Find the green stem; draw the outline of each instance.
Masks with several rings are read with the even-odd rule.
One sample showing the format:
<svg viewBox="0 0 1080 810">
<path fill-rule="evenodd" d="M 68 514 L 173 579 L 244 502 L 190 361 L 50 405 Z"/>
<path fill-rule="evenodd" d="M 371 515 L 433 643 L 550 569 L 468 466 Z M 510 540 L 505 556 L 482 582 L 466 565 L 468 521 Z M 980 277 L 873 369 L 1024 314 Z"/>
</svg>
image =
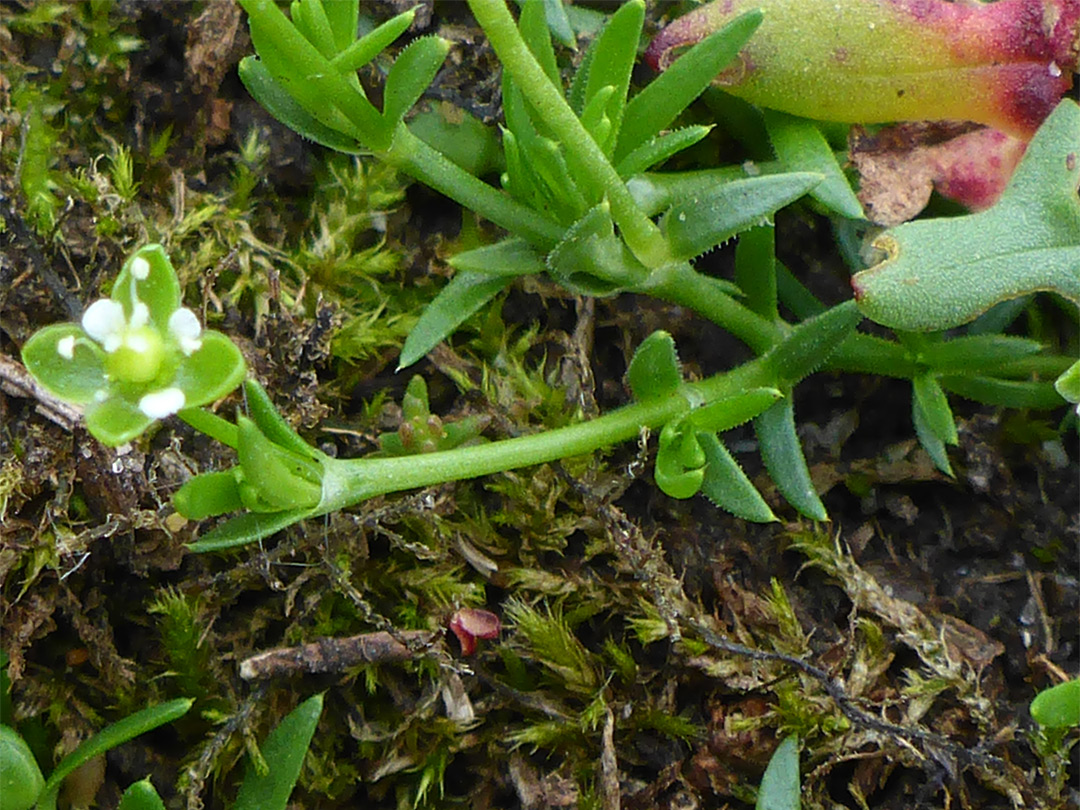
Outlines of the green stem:
<svg viewBox="0 0 1080 810">
<path fill-rule="evenodd" d="M 594 185 L 602 189 L 611 206 L 612 216 L 619 228 L 626 243 L 641 262 L 650 269 L 657 268 L 670 261 L 668 247 L 659 229 L 638 207 L 622 179 L 562 95 L 561 89 L 552 83 L 523 40 L 504 0 L 468 0 L 477 21 L 486 34 L 501 62 L 529 102 L 544 116 L 545 120 L 566 147 L 566 159 L 576 171 L 589 178 Z"/>
<path fill-rule="evenodd" d="M 424 487 L 444 482 L 467 479 L 585 454 L 635 438 L 643 428 L 655 429 L 690 412 L 697 404 L 716 401 L 733 396 L 750 388 L 769 384 L 769 370 L 758 360 L 728 373 L 717 375 L 700 382 L 684 384 L 669 396 L 659 400 L 632 404 L 595 419 L 567 427 L 486 444 L 433 453 L 400 457 L 350 460 L 327 459 L 324 463 L 323 499 L 316 511 L 320 514 L 337 510 L 380 494 Z"/>
<path fill-rule="evenodd" d="M 389 151 L 375 153 L 377 157 L 393 167 L 411 176 L 525 240 L 545 252 L 555 246 L 563 237 L 565 228 L 554 221 L 542 216 L 462 169 L 413 134 L 403 123 L 397 127 Z"/>
</svg>

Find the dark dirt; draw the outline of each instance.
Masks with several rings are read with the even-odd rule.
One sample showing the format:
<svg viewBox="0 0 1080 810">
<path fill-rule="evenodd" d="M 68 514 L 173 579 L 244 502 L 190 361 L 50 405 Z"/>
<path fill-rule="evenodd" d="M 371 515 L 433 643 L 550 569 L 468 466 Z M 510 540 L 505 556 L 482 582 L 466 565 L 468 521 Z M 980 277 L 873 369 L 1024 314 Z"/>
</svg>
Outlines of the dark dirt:
<svg viewBox="0 0 1080 810">
<path fill-rule="evenodd" d="M 19 376 L 19 348 L 36 328 L 81 313 L 138 243 L 165 240 L 179 266 L 214 270 L 186 277 L 189 300 L 209 305 L 219 329 L 235 339 L 285 415 L 322 449 L 353 456 L 372 450 L 377 432 L 395 428 L 399 409 L 365 407 L 380 390 L 397 403 L 410 375 L 393 373 L 397 351 L 385 347 L 350 365 L 334 357 L 332 338 L 349 312 L 329 291 L 317 305 L 300 298 L 286 258 L 308 234 L 323 152 L 273 121 L 246 95 L 235 74 L 235 61 L 251 50 L 240 14 L 229 3 L 116 3 L 105 27 L 143 40 L 127 58 L 89 63 L 85 17 L 31 29 L 10 24 L 35 4 L 7 3 L 0 11 L 0 42 L 2 103 L 0 305 L 0 609 L 15 721 L 46 763 L 104 725 L 161 699 L 195 696 L 195 712 L 111 752 L 86 791 L 103 807 L 114 807 L 124 786 L 149 774 L 169 807 L 226 807 L 235 795 L 245 749 L 304 698 L 325 690 L 327 708 L 291 807 L 436 807 L 746 808 L 781 733 L 801 733 L 804 808 L 1061 808 L 1078 806 L 1076 748 L 1056 784 L 1036 752 L 1027 706 L 1036 691 L 1077 673 L 1080 548 L 1076 435 L 1054 443 L 1059 413 L 1000 411 L 957 400 L 961 444 L 950 453 L 956 478 L 939 473 L 913 439 L 906 382 L 817 374 L 796 391 L 796 409 L 814 477 L 833 523 L 813 526 L 784 504 L 761 469 L 750 430 L 732 431 L 729 444 L 785 523 L 758 527 L 722 513 L 701 498 L 674 502 L 653 487 L 649 454 L 627 445 L 600 457 L 380 499 L 228 555 L 186 553 L 199 527 L 175 520 L 168 498 L 193 472 L 226 466 L 229 453 L 175 421 L 118 454 L 57 413 L 47 418 Z M 530 401 L 509 369 L 487 364 L 475 341 L 457 340 L 419 365 L 439 415 L 485 414 L 492 439 L 527 430 L 576 401 L 588 415 L 627 403 L 622 376 L 632 349 L 657 327 L 673 333 L 688 374 L 707 375 L 749 357 L 742 345 L 678 308 L 631 296 L 584 303 L 541 281 L 518 285 L 473 333 L 499 348 L 534 324 L 537 332 L 517 361 L 552 389 Z M 467 660 L 448 633 L 410 661 L 247 682 L 237 672 L 243 658 L 274 647 L 382 631 L 442 627 L 457 604 L 476 603 L 504 616 L 503 637 Z M 90 199 L 67 189 L 52 229 L 36 231 L 17 180 L 21 120 L 13 101 L 27 84 L 56 99 L 54 171 L 73 172 L 122 143 L 138 158 L 140 188 L 133 200 Z M 450 202 L 415 187 L 390 215 L 387 244 L 403 258 L 387 289 L 418 288 L 425 297 L 448 272 L 440 259 L 461 222 Z M 496 116 L 498 97 L 490 55 L 459 4 L 440 4 L 421 15 L 416 34 L 440 29 L 457 42 L 434 97 L 462 102 L 483 119 Z M 827 301 L 849 294 L 828 221 L 796 206 L 777 220 L 781 259 Z M 268 150 L 247 219 L 261 247 L 214 219 L 181 234 L 175 208 L 226 198 L 237 155 L 253 127 Z M 519 601 L 561 610 L 585 652 L 581 690 L 544 665 L 508 618 Z M 700 629 L 711 616 L 731 642 L 807 662 L 812 668 L 717 648 Z M 236 256 L 269 256 L 270 280 L 246 282 Z M 168 124 L 174 133 L 163 161 L 141 159 Z M 171 597 L 190 607 L 186 641 L 183 621 L 160 606 Z M 481 383 L 488 373 L 496 383 L 464 393 L 454 379 Z M 446 717 L 452 705 L 476 718 L 456 725 Z M 721 273 L 731 258 L 722 251 L 708 258 Z"/>
</svg>

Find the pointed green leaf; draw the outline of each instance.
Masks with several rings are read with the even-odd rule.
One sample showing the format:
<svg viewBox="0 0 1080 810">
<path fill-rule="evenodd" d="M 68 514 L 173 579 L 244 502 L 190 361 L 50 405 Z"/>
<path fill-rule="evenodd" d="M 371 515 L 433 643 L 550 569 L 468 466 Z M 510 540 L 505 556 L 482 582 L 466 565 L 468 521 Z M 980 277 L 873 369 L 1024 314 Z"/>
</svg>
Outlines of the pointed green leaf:
<svg viewBox="0 0 1080 810">
<path fill-rule="evenodd" d="M 784 497 L 802 514 L 815 520 L 824 521 L 828 519 L 826 510 L 815 490 L 801 445 L 796 432 L 793 403 L 791 397 L 786 397 L 773 405 L 756 418 L 754 424 L 760 447 L 762 459 L 771 477 Z"/>
<path fill-rule="evenodd" d="M 972 400 L 989 405 L 1014 408 L 1053 409 L 1062 406 L 1061 396 L 1050 381 L 1033 381 L 1009 380 L 983 376 L 954 375 L 940 377 L 938 381 L 942 387 L 951 392 Z"/>
<path fill-rule="evenodd" d="M 568 13 L 562 0 L 543 0 L 547 24 L 551 32 L 560 43 L 570 49 L 576 50 L 577 44 L 573 28 L 568 17 Z"/>
<path fill-rule="evenodd" d="M 96 439 L 109 446 L 119 446 L 139 436 L 156 420 L 146 415 L 133 403 L 114 395 L 101 402 L 95 402 L 86 406 L 85 421 L 87 429 Z"/>
<path fill-rule="evenodd" d="M 201 553 L 224 550 L 248 544 L 267 537 L 314 514 L 314 509 L 296 509 L 270 513 L 247 513 L 231 519 L 202 536 L 198 541 L 189 544 L 188 549 L 195 553 Z"/>
<path fill-rule="evenodd" d="M 927 428 L 941 441 L 953 445 L 959 444 L 954 419 L 945 394 L 932 372 L 925 372 L 917 375 L 912 379 L 914 396 Z"/>
<path fill-rule="evenodd" d="M 1080 403 L 1080 361 L 1077 361 L 1058 377 L 1054 384 L 1054 388 L 1060 395 L 1064 399 L 1072 403 Z"/>
<path fill-rule="evenodd" d="M 700 491 L 715 505 L 742 519 L 760 523 L 771 522 L 778 519 L 734 458 L 715 434 L 702 432 L 697 435 L 706 455 L 706 472 Z"/>
<path fill-rule="evenodd" d="M 755 810 L 800 810 L 800 795 L 801 789 L 799 767 L 798 738 L 793 735 L 784 739 L 777 748 L 770 760 L 759 787 Z"/>
<path fill-rule="evenodd" d="M 522 3 L 519 25 L 522 38 L 550 81 L 557 86 L 561 86 L 559 72 L 551 39 L 551 32 L 547 19 L 544 0 L 526 0 Z"/>
<path fill-rule="evenodd" d="M 650 335 L 642 342 L 634 353 L 626 373 L 627 381 L 635 400 L 644 402 L 663 398 L 674 392 L 682 384 L 682 373 L 673 338 L 669 333 L 659 330 Z"/>
<path fill-rule="evenodd" d="M 937 331 L 966 323 L 1000 302 L 1038 291 L 1054 291 L 1080 306 L 1080 202 L 1076 191 L 1080 178 L 1080 164 L 1076 144 L 1080 142 L 1080 105 L 1066 98 L 1038 129 L 1001 199 L 989 210 L 965 216 L 910 222 L 885 231 L 871 245 L 885 254 L 884 261 L 854 276 L 852 282 L 860 308 L 870 319 L 892 328 L 913 331 Z"/>
<path fill-rule="evenodd" d="M 165 810 L 165 805 L 148 777 L 129 786 L 122 796 L 116 810 Z"/>
<path fill-rule="evenodd" d="M 816 370 L 849 335 L 863 317 L 853 301 L 848 301 L 801 323 L 793 329 L 783 341 L 766 355 L 764 361 L 774 375 L 775 385 L 782 388 L 794 384 Z"/>
<path fill-rule="evenodd" d="M 841 216 L 853 219 L 865 219 L 861 204 L 853 191 L 836 158 L 835 154 L 814 122 L 807 119 L 772 110 L 765 109 L 763 113 L 770 140 L 777 157 L 792 172 L 813 172 L 821 174 L 824 179 L 810 191 L 810 195 L 828 208 Z"/>
<path fill-rule="evenodd" d="M 350 44 L 342 50 L 330 61 L 334 69 L 343 73 L 353 72 L 364 66 L 408 29 L 415 17 L 416 7 L 395 16 L 360 38 L 353 41 L 356 30 L 355 23 L 352 27 L 350 35 Z M 358 9 L 358 4 L 345 0 L 345 2 L 332 2 L 331 6 L 352 6 L 354 15 Z M 328 15 L 332 17 L 338 12 L 332 11 Z M 335 27 L 335 37 L 339 33 Z"/>
<path fill-rule="evenodd" d="M 821 180 L 821 175 L 810 173 L 788 173 L 735 180 L 698 195 L 678 201 L 662 218 L 661 225 L 668 238 L 673 254 L 679 259 L 691 259 L 723 243 L 739 232 L 756 225 L 766 224 L 776 211 L 805 194 Z"/>
<path fill-rule="evenodd" d="M 61 761 L 51 773 L 45 785 L 39 805 L 43 809 L 56 807 L 56 797 L 63 780 L 78 767 L 137 736 L 174 720 L 186 714 L 194 702 L 190 699 L 178 699 L 156 705 L 134 713 L 111 725 L 84 741 Z"/>
<path fill-rule="evenodd" d="M 936 434 L 918 398 L 913 391 L 912 400 L 912 420 L 916 435 L 921 445 L 937 468 L 950 477 L 954 475 L 948 456 L 946 446 L 940 436 Z"/>
<path fill-rule="evenodd" d="M 181 362 L 172 384 L 185 392 L 185 407 L 194 407 L 212 402 L 223 397 L 239 386 L 246 372 L 246 365 L 239 349 L 227 336 L 212 330 L 205 330 L 200 336 L 202 343 L 200 347 Z"/>
<path fill-rule="evenodd" d="M 665 161 L 673 155 L 693 145 L 706 137 L 713 126 L 693 125 L 656 136 L 634 150 L 619 162 L 616 168 L 619 175 L 625 179 L 644 171 Z"/>
<path fill-rule="evenodd" d="M 649 272 L 632 254 L 621 239 L 615 235 L 609 207 L 605 202 L 589 211 L 567 231 L 563 240 L 547 257 L 549 273 L 563 286 L 576 293 L 596 296 L 612 294 L 620 290 L 634 287 L 647 277 Z"/>
<path fill-rule="evenodd" d="M 1034 720 L 1045 728 L 1070 728 L 1080 726 L 1080 680 L 1074 679 L 1043 690 L 1034 698 L 1030 705 L 1030 712 Z"/>
<path fill-rule="evenodd" d="M 356 38 L 359 13 L 359 3 L 349 1 L 345 2 L 337 2 L 331 1 L 324 4 L 324 12 L 334 38 L 334 53 L 344 51 Z"/>
<path fill-rule="evenodd" d="M 446 285 L 424 311 L 406 339 L 399 359 L 398 370 L 408 367 L 423 357 L 439 343 L 449 337 L 465 321 L 513 282 L 515 275 L 495 276 L 476 271 L 461 271 Z"/>
<path fill-rule="evenodd" d="M 969 374 L 993 372 L 1005 364 L 1039 353 L 1043 347 L 1039 341 L 1014 336 L 983 334 L 979 335 L 968 335 L 925 345 L 919 352 L 919 360 L 938 372 Z"/>
<path fill-rule="evenodd" d="M 48 326 L 34 333 L 24 345 L 22 351 L 22 359 L 28 370 L 41 385 L 56 397 L 69 403 L 84 404 L 92 402 L 97 394 L 106 390 L 108 383 L 105 370 L 105 356 L 100 347 L 89 338 L 79 325 L 71 323 L 65 323 Z M 70 347 L 71 359 L 66 356 Z"/>
<path fill-rule="evenodd" d="M 383 116 L 389 127 L 397 125 L 430 85 L 449 51 L 449 42 L 437 36 L 426 36 L 414 41 L 401 52 L 388 73 L 384 89 Z"/>
<path fill-rule="evenodd" d="M 172 503 L 178 513 L 191 520 L 199 520 L 243 509 L 236 473 L 232 470 L 200 474 L 188 480 L 173 496 Z"/>
<path fill-rule="evenodd" d="M 775 388 L 754 388 L 708 404 L 691 412 L 686 419 L 698 430 L 713 433 L 725 431 L 751 420 L 783 397 L 782 392 Z"/>
<path fill-rule="evenodd" d="M 334 56 L 337 50 L 333 33 L 325 9 L 321 0 L 295 0 L 291 5 L 291 18 L 294 25 L 305 37 L 328 60 Z"/>
<path fill-rule="evenodd" d="M 456 254 L 448 260 L 448 264 L 458 270 L 481 273 L 491 276 L 507 276 L 512 278 L 543 273 L 546 268 L 544 261 L 526 241 L 512 237 L 493 244 Z"/>
<path fill-rule="evenodd" d="M 610 98 L 605 105 L 605 113 L 611 124 L 611 133 L 617 135 L 621 125 L 627 97 L 631 72 L 637 57 L 637 49 L 644 19 L 645 3 L 641 0 L 632 0 L 621 6 L 612 16 L 599 36 L 588 70 L 588 78 L 585 90 L 584 109 L 588 110 L 591 102 L 597 94 L 610 92 Z M 614 137 L 596 141 L 606 154 L 611 155 L 614 145 Z M 613 91 L 605 91 L 610 86 Z"/>
<path fill-rule="evenodd" d="M 736 18 L 722 29 L 698 43 L 674 62 L 670 67 L 633 98 L 626 107 L 615 153 L 616 161 L 622 161 L 632 152 L 665 129 L 707 88 L 726 65 L 732 60 L 754 32 L 763 18 L 762 11 L 755 10 Z"/>
<path fill-rule="evenodd" d="M 316 450 L 302 438 L 282 416 L 264 388 L 255 379 L 247 379 L 244 384 L 244 391 L 248 414 L 259 430 L 269 441 L 306 458 L 317 460 L 319 456 Z"/>
<path fill-rule="evenodd" d="M 264 759 L 269 768 L 265 774 L 259 773 L 250 762 L 234 806 L 235 810 L 285 810 L 298 777 L 323 709 L 323 694 L 317 694 L 302 703 L 281 722 L 260 746 Z"/>
<path fill-rule="evenodd" d="M 778 319 L 777 300 L 777 286 L 775 252 L 775 229 L 771 226 L 753 227 L 741 234 L 736 248 L 735 263 L 735 280 L 745 296 L 745 304 L 752 310 L 763 317 L 774 321 Z"/>
<path fill-rule="evenodd" d="M 347 154 L 359 154 L 366 151 L 363 146 L 355 137 L 328 126 L 309 113 L 272 77 L 266 67 L 258 58 L 249 56 L 241 60 L 238 69 L 239 76 L 251 96 L 276 119 L 303 137 L 328 148 Z"/>
<path fill-rule="evenodd" d="M 267 504 L 280 510 L 288 510 L 314 507 L 321 501 L 321 468 L 308 457 L 290 451 L 272 442 L 261 433 L 255 423 L 242 415 L 237 415 L 238 441 L 237 453 L 245 482 L 255 488 L 260 499 Z"/>
<path fill-rule="evenodd" d="M 171 315 L 181 306 L 181 290 L 175 271 L 163 247 L 158 244 L 148 244 L 133 253 L 126 261 L 112 288 L 112 298 L 122 303 L 126 319 L 131 318 L 136 299 L 146 305 L 149 310 L 151 323 L 161 331 L 166 329 Z M 133 275 L 132 266 L 139 267 L 139 274 Z"/>
</svg>

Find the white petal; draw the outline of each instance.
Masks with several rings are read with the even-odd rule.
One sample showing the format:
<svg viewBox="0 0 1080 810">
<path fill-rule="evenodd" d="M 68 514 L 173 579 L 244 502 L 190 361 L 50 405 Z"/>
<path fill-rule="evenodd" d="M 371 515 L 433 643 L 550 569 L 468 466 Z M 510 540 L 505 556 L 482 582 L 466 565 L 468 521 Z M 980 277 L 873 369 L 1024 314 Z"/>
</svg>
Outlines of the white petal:
<svg viewBox="0 0 1080 810">
<path fill-rule="evenodd" d="M 69 335 L 58 341 L 57 348 L 58 354 L 63 358 L 69 360 L 73 359 L 73 355 L 75 346 L 75 338 L 73 335 Z"/>
<path fill-rule="evenodd" d="M 99 299 L 89 306 L 83 315 L 82 320 L 83 329 L 94 339 L 103 344 L 109 353 L 119 347 L 126 324 L 122 305 L 118 302 L 110 299 Z"/>
<path fill-rule="evenodd" d="M 145 395 L 140 399 L 138 407 L 145 415 L 155 419 L 160 419 L 173 414 L 184 407 L 186 398 L 182 390 L 174 387 L 165 389 Z"/>
<path fill-rule="evenodd" d="M 177 341 L 185 355 L 189 355 L 200 348 L 202 344 L 199 338 L 201 331 L 201 324 L 193 311 L 187 308 L 182 307 L 173 312 L 168 323 L 168 330 Z"/>
<path fill-rule="evenodd" d="M 133 260 L 130 268 L 132 276 L 138 280 L 145 280 L 148 276 L 151 268 L 149 262 L 141 256 L 137 256 Z"/>
</svg>

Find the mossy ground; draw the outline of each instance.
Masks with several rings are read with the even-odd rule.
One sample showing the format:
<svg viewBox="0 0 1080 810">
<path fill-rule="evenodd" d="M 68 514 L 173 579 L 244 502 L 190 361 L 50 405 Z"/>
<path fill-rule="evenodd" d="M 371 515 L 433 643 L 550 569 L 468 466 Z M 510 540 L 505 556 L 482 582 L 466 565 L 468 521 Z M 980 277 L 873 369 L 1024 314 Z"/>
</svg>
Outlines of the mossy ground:
<svg viewBox="0 0 1080 810">
<path fill-rule="evenodd" d="M 732 366 L 742 349 L 717 329 L 650 299 L 575 300 L 544 280 L 519 284 L 413 370 L 393 373 L 402 339 L 449 272 L 442 259 L 479 226 L 446 200 L 372 163 L 327 154 L 276 124 L 244 93 L 234 69 L 249 47 L 239 10 L 230 4 L 41 3 L 0 8 L 0 192 L 4 218 L 0 262 L 0 612 L 12 686 L 9 712 L 45 764 L 106 723 L 165 698 L 197 698 L 188 717 L 110 752 L 104 772 L 82 789 L 110 808 L 125 786 L 149 774 L 170 807 L 228 807 L 252 745 L 305 696 L 325 690 L 327 704 L 292 807 L 745 807 L 782 733 L 803 738 L 804 808 L 1076 807 L 1077 761 L 1040 739 L 1025 709 L 1035 691 L 1077 671 L 1078 544 L 1075 435 L 1063 456 L 1052 429 L 1061 414 L 1000 412 L 957 403 L 961 427 L 953 481 L 938 474 L 912 437 L 905 385 L 884 379 L 816 376 L 797 390 L 797 409 L 814 474 L 834 523 L 810 526 L 773 498 L 788 523 L 760 527 L 733 519 L 700 500 L 672 501 L 655 490 L 644 446 L 375 501 L 225 556 L 184 553 L 199 528 L 176 519 L 168 498 L 192 473 L 228 464 L 226 451 L 174 421 L 120 453 L 97 445 L 77 424 L 41 414 L 18 380 L 18 348 L 37 327 L 76 316 L 107 287 L 127 253 L 147 240 L 165 243 L 185 285 L 187 303 L 236 340 L 287 418 L 326 451 L 353 457 L 375 449 L 378 433 L 398 428 L 400 396 L 413 372 L 427 378 L 433 412 L 446 420 L 480 415 L 491 438 L 565 424 L 627 402 L 622 378 L 631 350 L 656 327 L 672 331 L 689 374 Z M 454 610 L 472 605 L 501 614 L 504 632 L 470 659 L 441 631 L 410 660 L 248 683 L 237 674 L 241 660 L 269 648 L 385 630 L 440 630 Z M 437 96 L 489 109 L 494 68 L 462 4 L 443 4 L 417 21 L 457 42 Z M 848 294 L 827 221 L 796 205 L 777 221 L 781 259 L 830 301 Z M 845 686 L 840 704 L 815 672 L 718 649 L 704 628 L 719 626 L 733 643 L 807 660 Z M 1028 314 L 1034 331 L 1053 317 L 1052 306 Z M 767 493 L 754 453 L 739 456 Z"/>
</svg>

